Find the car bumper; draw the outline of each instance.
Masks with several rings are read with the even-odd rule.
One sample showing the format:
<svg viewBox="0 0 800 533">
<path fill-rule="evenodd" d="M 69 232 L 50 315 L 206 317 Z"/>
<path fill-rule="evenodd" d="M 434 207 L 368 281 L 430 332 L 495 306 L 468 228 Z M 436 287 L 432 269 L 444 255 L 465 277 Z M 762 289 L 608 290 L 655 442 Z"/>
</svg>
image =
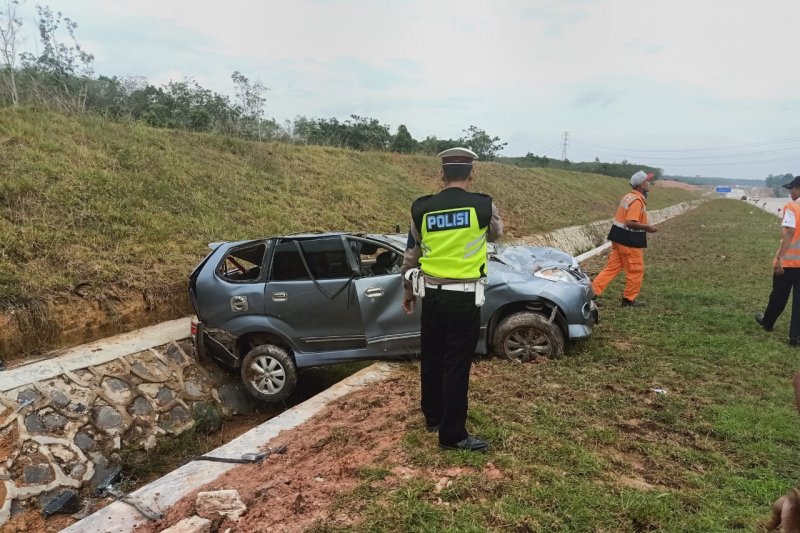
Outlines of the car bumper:
<svg viewBox="0 0 800 533">
<path fill-rule="evenodd" d="M 592 327 L 584 325 L 568 325 L 568 331 L 569 339 L 572 340 L 584 339 L 590 337 L 592 333 Z"/>
<path fill-rule="evenodd" d="M 583 306 L 582 313 L 584 320 L 582 323 L 572 324 L 568 324 L 568 336 L 570 340 L 584 339 L 591 336 L 593 326 L 599 323 L 599 311 L 596 304 L 592 299 Z"/>
<path fill-rule="evenodd" d="M 199 361 L 212 361 L 230 368 L 239 368 L 240 364 L 240 360 L 233 350 L 233 340 L 235 340 L 235 336 L 221 329 L 210 328 L 200 320 L 193 318 L 191 325 L 191 338 L 194 357 Z"/>
</svg>

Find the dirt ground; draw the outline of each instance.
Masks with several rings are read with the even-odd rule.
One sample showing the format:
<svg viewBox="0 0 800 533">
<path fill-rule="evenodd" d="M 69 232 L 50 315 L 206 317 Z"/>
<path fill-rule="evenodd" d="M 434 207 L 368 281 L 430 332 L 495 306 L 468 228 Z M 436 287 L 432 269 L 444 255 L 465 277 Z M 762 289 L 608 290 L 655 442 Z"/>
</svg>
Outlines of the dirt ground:
<svg viewBox="0 0 800 533">
<path fill-rule="evenodd" d="M 182 288 L 171 293 L 152 294 L 134 290 L 110 289 L 95 293 L 89 288 L 72 294 L 59 296 L 45 303 L 8 309 L 0 309 L 0 357 L 7 359 L 9 369 L 18 364 L 28 363 L 45 354 L 50 358 L 57 354 L 51 350 L 64 349 L 183 316 L 190 312 L 188 300 Z"/>
<path fill-rule="evenodd" d="M 53 533 L 67 527 L 75 521 L 68 516 L 64 515 L 57 515 L 47 519 L 44 518 L 41 512 L 26 512 L 13 518 L 3 526 L 2 532 L 15 533 Z"/>
<path fill-rule="evenodd" d="M 197 491 L 237 489 L 248 510 L 237 523 L 227 521 L 219 526 L 220 532 L 231 526 L 234 531 L 276 531 L 286 532 L 303 531 L 318 519 L 328 516 L 328 511 L 336 495 L 354 487 L 360 481 L 359 470 L 399 453 L 399 443 L 409 424 L 422 423 L 415 414 L 418 397 L 408 392 L 415 389 L 407 374 L 373 385 L 338 400 L 308 422 L 294 429 L 282 433 L 270 443 L 270 447 L 287 446 L 285 453 L 271 456 L 260 465 L 244 465 L 229 472 L 208 485 L 192 493 L 173 506 L 162 521 L 137 528 L 138 533 L 155 533 L 193 514 Z M 347 524 L 351 517 L 344 515 L 335 518 L 338 523 Z"/>
<path fill-rule="evenodd" d="M 445 487 L 457 477 L 471 473 L 470 468 L 449 468 L 441 471 L 406 467 L 407 460 L 401 446 L 401 440 L 408 430 L 422 427 L 422 419 L 418 412 L 419 394 L 415 374 L 411 372 L 401 372 L 389 380 L 371 385 L 338 400 L 308 422 L 294 429 L 282 433 L 270 443 L 270 447 L 287 446 L 285 453 L 271 456 L 261 464 L 238 467 L 184 498 L 170 509 L 163 520 L 141 526 L 136 533 L 155 533 L 193 514 L 197 491 L 237 489 L 248 510 L 237 522 L 226 520 L 215 525 L 217 531 L 246 532 L 250 531 L 277 532 L 297 532 L 305 530 L 322 518 L 343 527 L 358 522 L 358 517 L 334 506 L 337 496 L 353 488 L 371 472 L 378 472 L 375 482 L 392 484 L 393 480 L 419 478 L 434 480 L 438 486 Z M 503 474 L 490 465 L 483 473 L 488 479 L 496 479 Z"/>
</svg>

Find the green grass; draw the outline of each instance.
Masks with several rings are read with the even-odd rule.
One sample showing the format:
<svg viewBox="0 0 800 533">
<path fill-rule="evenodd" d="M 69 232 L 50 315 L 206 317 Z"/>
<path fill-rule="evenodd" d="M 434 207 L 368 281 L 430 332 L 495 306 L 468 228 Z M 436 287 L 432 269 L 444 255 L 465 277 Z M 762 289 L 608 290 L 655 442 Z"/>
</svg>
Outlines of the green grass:
<svg viewBox="0 0 800 533">
<path fill-rule="evenodd" d="M 207 242 L 237 240 L 313 229 L 388 232 L 407 229 L 409 204 L 416 196 L 437 191 L 438 160 L 429 157 L 250 142 L 227 137 L 150 128 L 136 123 L 121 124 L 90 116 L 72 117 L 43 110 L 0 108 L 0 306 L 7 307 L 51 299 L 68 293 L 78 284 L 89 283 L 91 294 L 127 295 L 140 291 L 146 299 L 184 291 L 186 276 L 205 254 Z M 624 180 L 594 175 L 480 163 L 475 189 L 494 195 L 511 234 L 520 236 L 610 217 L 619 196 L 628 189 Z M 653 195 L 652 209 L 694 198 L 693 193 L 668 188 Z"/>
<path fill-rule="evenodd" d="M 800 472 L 800 426 L 791 391 L 791 376 L 800 366 L 800 351 L 787 346 L 788 309 L 771 334 L 757 327 L 752 314 L 765 306 L 771 285 L 771 259 L 778 241 L 776 218 L 739 202 L 719 200 L 661 225 L 646 253 L 646 272 L 642 297 L 650 306 L 639 311 L 619 307 L 622 277 L 614 281 L 603 298 L 602 320 L 591 341 L 575 346 L 567 356 L 546 364 L 520 367 L 496 358 L 482 361 L 471 383 L 469 430 L 490 440 L 494 448 L 489 454 L 443 453 L 421 426 L 405 435 L 403 464 L 424 472 L 417 479 L 384 483 L 371 473 L 392 471 L 397 457 L 364 468 L 364 479 L 352 493 L 342 495 L 337 505 L 357 518 L 350 531 L 670 531 L 679 532 L 754 531 L 767 518 L 772 501 L 797 483 Z M 454 466 L 473 468 L 445 491 L 435 491 L 435 473 Z M 489 480 L 480 474 L 489 461 L 504 473 L 500 480 Z M 336 531 L 338 525 L 322 521 L 314 526 L 317 531 Z M 594 273 L 603 266 L 603 257 L 585 266 Z M 655 387 L 667 390 L 664 396 L 651 391 Z"/>
</svg>

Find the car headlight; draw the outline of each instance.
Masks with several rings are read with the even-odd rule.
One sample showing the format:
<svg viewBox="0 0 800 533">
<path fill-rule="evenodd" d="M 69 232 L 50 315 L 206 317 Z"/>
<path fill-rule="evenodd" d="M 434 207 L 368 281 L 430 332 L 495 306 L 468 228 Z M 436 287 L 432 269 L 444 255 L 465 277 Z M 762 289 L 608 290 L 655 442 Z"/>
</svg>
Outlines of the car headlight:
<svg viewBox="0 0 800 533">
<path fill-rule="evenodd" d="M 534 271 L 534 276 L 542 278 L 551 281 L 573 283 L 577 282 L 575 277 L 565 269 L 554 267 L 549 267 Z"/>
</svg>

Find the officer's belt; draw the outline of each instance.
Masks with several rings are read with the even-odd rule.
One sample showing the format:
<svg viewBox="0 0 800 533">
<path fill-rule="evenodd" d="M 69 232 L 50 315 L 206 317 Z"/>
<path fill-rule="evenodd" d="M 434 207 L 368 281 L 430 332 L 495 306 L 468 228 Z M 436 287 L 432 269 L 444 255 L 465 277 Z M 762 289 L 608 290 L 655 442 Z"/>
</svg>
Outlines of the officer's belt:
<svg viewBox="0 0 800 533">
<path fill-rule="evenodd" d="M 485 286 L 489 283 L 486 277 L 481 278 L 477 281 L 465 282 L 460 282 L 445 284 L 437 284 L 431 283 L 426 280 L 423 272 L 418 268 L 412 268 L 405 272 L 404 277 L 411 285 L 413 290 L 413 294 L 422 298 L 425 298 L 425 289 L 428 288 L 439 290 L 454 291 L 468 293 L 474 293 L 475 305 L 480 308 L 485 302 Z"/>
<path fill-rule="evenodd" d="M 443 290 L 447 291 L 464 292 L 469 292 L 471 293 L 476 291 L 476 282 L 457 282 L 445 284 L 436 284 L 425 281 L 425 285 L 427 288 Z"/>
</svg>

